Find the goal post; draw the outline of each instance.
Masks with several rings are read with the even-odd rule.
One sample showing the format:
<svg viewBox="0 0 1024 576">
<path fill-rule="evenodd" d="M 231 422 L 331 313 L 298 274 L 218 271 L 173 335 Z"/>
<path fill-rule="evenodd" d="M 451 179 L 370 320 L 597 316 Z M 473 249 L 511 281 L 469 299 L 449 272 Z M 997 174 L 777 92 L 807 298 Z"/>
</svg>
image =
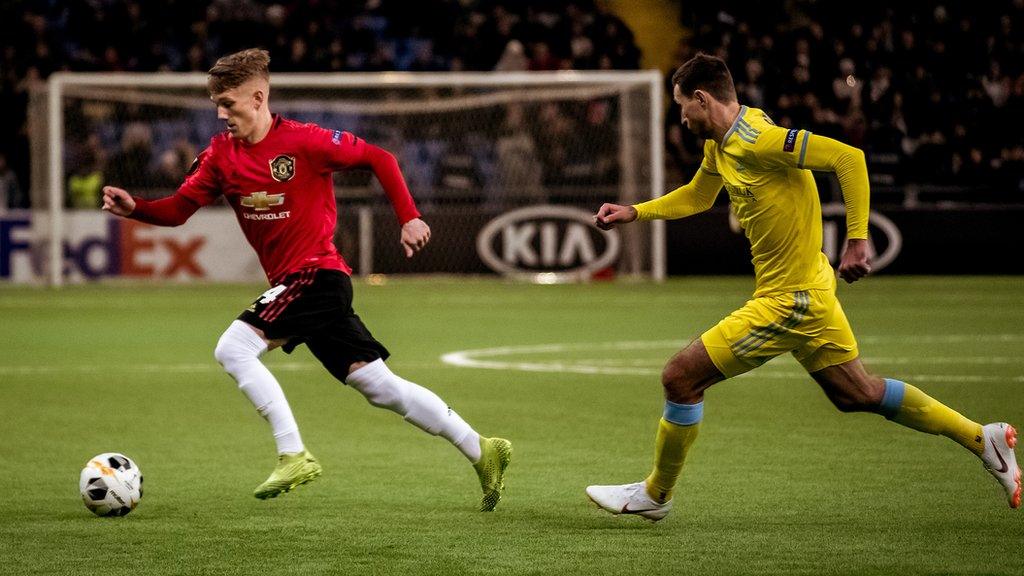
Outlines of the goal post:
<svg viewBox="0 0 1024 576">
<path fill-rule="evenodd" d="M 353 133 L 396 154 L 425 219 L 436 228 L 431 248 L 407 262 L 396 248 L 397 226 L 378 184 L 366 174 L 336 174 L 335 188 L 339 203 L 338 245 L 357 273 L 496 273 L 542 281 L 587 279 L 598 275 L 640 277 L 659 281 L 665 278 L 664 222 L 619 229 L 614 242 L 605 240 L 584 220 L 604 201 L 632 203 L 663 194 L 663 79 L 659 71 L 562 71 L 502 73 L 273 73 L 271 93 L 271 110 L 287 117 Z M 174 193 L 173 173 L 187 170 L 178 157 L 203 150 L 212 135 L 223 130 L 205 90 L 205 73 L 57 73 L 51 75 L 46 89 L 44 122 L 31 121 L 30 136 L 46 145 L 33 145 L 33 172 L 48 174 L 45 192 L 34 187 L 32 209 L 36 245 L 35 270 L 51 285 L 123 271 L 126 262 L 103 263 L 103 254 L 86 255 L 74 245 L 78 227 L 99 226 L 84 220 L 106 216 L 69 200 L 69 181 L 94 160 L 105 184 L 120 185 L 141 196 L 155 198 Z M 186 266 L 167 266 L 167 279 L 191 280 Z M 156 253 L 146 255 L 154 261 L 129 266 L 129 275 L 160 266 Z M 93 268 L 86 275 L 67 262 L 69 252 Z M 227 273 L 215 260 L 190 267 Z M 234 220 L 227 207 L 209 210 L 221 219 Z M 130 156 L 127 146 L 139 146 L 143 159 Z M 224 228 L 213 221 L 203 225 L 215 234 Z M 487 226 L 502 217 L 506 227 Z M 237 274 L 252 274 L 251 263 Z M 604 259 L 613 246 L 620 252 Z M 234 277 L 209 275 L 213 281 Z"/>
</svg>

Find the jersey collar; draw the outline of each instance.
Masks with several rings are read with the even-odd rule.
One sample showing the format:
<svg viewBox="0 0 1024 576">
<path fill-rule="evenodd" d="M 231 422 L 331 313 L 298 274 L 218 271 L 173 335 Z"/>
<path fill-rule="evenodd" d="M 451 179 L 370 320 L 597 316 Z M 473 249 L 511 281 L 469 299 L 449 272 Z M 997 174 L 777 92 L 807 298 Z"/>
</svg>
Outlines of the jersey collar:
<svg viewBox="0 0 1024 576">
<path fill-rule="evenodd" d="M 251 149 L 257 148 L 269 139 L 271 134 L 278 128 L 281 122 L 282 118 L 278 113 L 272 113 L 272 123 L 270 128 L 267 133 L 261 141 L 254 144 L 251 144 L 243 140 L 239 140 L 239 142 L 244 148 Z"/>
<path fill-rule="evenodd" d="M 738 128 L 739 122 L 745 115 L 748 109 L 747 105 L 741 105 L 740 110 L 735 120 L 732 125 L 723 138 L 721 146 L 725 146 L 731 136 Z"/>
</svg>

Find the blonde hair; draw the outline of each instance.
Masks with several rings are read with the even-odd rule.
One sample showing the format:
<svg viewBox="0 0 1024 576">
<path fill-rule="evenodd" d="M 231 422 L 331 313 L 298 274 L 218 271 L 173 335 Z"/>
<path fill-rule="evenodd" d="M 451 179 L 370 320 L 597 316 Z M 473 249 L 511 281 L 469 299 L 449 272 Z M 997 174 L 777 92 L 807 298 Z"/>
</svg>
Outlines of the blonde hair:
<svg viewBox="0 0 1024 576">
<path fill-rule="evenodd" d="M 256 48 L 251 48 L 221 57 L 208 72 L 207 88 L 210 94 L 219 94 L 239 86 L 254 77 L 259 77 L 269 81 L 269 70 L 270 56 L 268 51 Z"/>
</svg>

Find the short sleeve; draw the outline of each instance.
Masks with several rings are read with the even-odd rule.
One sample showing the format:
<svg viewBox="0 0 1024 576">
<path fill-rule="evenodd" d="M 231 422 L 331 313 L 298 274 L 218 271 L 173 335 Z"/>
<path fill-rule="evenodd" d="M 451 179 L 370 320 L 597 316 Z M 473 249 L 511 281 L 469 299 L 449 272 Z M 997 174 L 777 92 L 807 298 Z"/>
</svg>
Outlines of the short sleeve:
<svg viewBox="0 0 1024 576">
<path fill-rule="evenodd" d="M 364 140 L 350 133 L 339 130 L 330 130 L 311 124 L 311 136 L 308 142 L 310 146 L 309 155 L 316 166 L 322 166 L 324 172 L 332 172 L 356 166 L 364 165 L 366 161 L 365 157 L 367 144 Z"/>
<path fill-rule="evenodd" d="M 767 126 L 758 137 L 754 146 L 757 158 L 766 163 L 772 165 L 803 169 L 807 153 L 808 140 L 811 134 L 808 130 L 788 129 L 776 126 Z"/>
<path fill-rule="evenodd" d="M 214 202 L 221 193 L 220 182 L 214 167 L 215 161 L 213 146 L 211 145 L 201 152 L 193 161 L 186 175 L 184 182 L 178 189 L 178 193 L 186 197 L 200 206 L 204 206 Z"/>
</svg>

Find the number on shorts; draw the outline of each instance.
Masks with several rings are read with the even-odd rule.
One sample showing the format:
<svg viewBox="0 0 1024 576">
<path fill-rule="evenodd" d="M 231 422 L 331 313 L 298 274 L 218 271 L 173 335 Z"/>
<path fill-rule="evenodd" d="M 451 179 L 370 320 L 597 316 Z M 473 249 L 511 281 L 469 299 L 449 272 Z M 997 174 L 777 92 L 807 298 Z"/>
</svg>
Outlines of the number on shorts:
<svg viewBox="0 0 1024 576">
<path fill-rule="evenodd" d="M 262 294 L 260 300 L 259 298 L 259 303 L 263 304 L 267 304 L 273 302 L 282 292 L 286 290 L 287 286 L 285 285 L 278 285 L 268 290 Z"/>
</svg>

